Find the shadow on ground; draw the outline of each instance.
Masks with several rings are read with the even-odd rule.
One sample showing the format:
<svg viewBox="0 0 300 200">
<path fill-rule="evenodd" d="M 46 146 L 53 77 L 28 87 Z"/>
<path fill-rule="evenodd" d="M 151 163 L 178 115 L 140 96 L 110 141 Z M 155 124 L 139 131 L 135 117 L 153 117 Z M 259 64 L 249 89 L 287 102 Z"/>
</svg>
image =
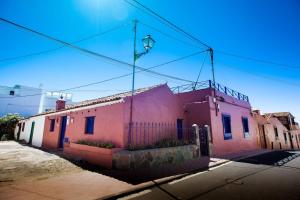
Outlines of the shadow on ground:
<svg viewBox="0 0 300 200">
<path fill-rule="evenodd" d="M 82 160 L 76 160 L 72 158 L 65 156 L 62 151 L 48 151 L 44 149 L 43 150 L 57 155 L 69 161 L 83 169 L 97 173 L 103 174 L 134 185 L 167 177 L 172 176 L 178 175 L 183 176 L 193 173 L 206 170 L 209 168 L 209 164 L 215 161 L 216 158 L 205 157 L 201 157 L 200 159 L 185 161 L 184 163 L 176 164 L 166 164 L 159 167 L 151 168 L 128 170 L 122 170 L 106 169 L 89 163 Z M 253 164 L 272 165 L 283 165 L 278 163 L 283 163 L 283 164 L 295 158 L 299 154 L 289 151 L 273 151 L 259 155 L 250 157 L 236 161 L 237 162 L 241 162 Z"/>
<path fill-rule="evenodd" d="M 67 159 L 83 169 L 91 171 L 115 178 L 117 179 L 134 185 L 167 177 L 171 176 L 180 175 L 186 175 L 201 170 L 207 170 L 209 162 L 211 162 L 209 157 L 203 157 L 198 160 L 192 160 L 179 164 L 166 164 L 159 167 L 129 170 L 123 170 L 105 169 L 95 165 L 82 161 L 76 161 L 69 158 L 63 157 Z"/>
<path fill-rule="evenodd" d="M 298 155 L 297 153 L 290 151 L 273 151 L 267 153 L 255 156 L 254 156 L 239 160 L 236 162 L 242 162 L 252 164 L 271 165 L 281 165 L 297 157 Z"/>
</svg>

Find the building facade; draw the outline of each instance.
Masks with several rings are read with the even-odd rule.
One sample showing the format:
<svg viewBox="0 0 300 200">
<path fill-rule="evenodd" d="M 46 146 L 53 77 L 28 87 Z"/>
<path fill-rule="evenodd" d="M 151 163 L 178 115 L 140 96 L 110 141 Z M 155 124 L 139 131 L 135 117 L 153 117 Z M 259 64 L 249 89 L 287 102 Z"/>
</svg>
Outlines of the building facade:
<svg viewBox="0 0 300 200">
<path fill-rule="evenodd" d="M 38 115 L 19 121 L 19 122 L 15 129 L 15 137 L 17 140 L 21 140 L 25 141 L 25 142 L 37 147 L 41 147 L 42 145 L 43 137 L 45 122 L 45 116 L 47 115 Z"/>
<path fill-rule="evenodd" d="M 119 148 L 125 148 L 130 145 L 141 146 L 151 145 L 160 140 L 167 138 L 176 138 L 180 140 L 187 140 L 192 138 L 192 133 L 191 128 L 193 124 L 197 124 L 201 127 L 208 125 L 211 131 L 212 139 L 210 143 L 212 155 L 224 155 L 240 151 L 257 149 L 258 146 L 253 117 L 251 115 L 251 107 L 245 95 L 237 93 L 239 96 L 230 95 L 222 92 L 209 86 L 205 89 L 198 90 L 194 89 L 190 91 L 175 93 L 174 93 L 166 84 L 137 90 L 134 96 L 132 114 L 132 123 L 130 126 L 131 96 L 130 92 L 78 103 L 55 112 L 48 114 L 45 120 L 45 126 L 43 140 L 43 146 L 46 148 L 63 148 L 64 142 L 75 143 L 79 140 L 95 140 L 108 141 L 113 143 Z"/>
<path fill-rule="evenodd" d="M 280 120 L 276 114 L 270 113 L 265 114 L 261 114 L 259 110 L 252 111 L 257 124 L 256 130 L 257 128 L 257 133 L 259 137 L 259 143 L 261 147 L 266 149 L 266 148 L 270 149 L 281 150 L 281 149 L 288 150 L 299 149 L 298 142 L 296 136 L 298 133 L 297 129 L 293 130 L 289 129 L 290 126 L 287 126 L 285 120 Z"/>
<path fill-rule="evenodd" d="M 72 104 L 72 95 L 67 93 L 51 92 L 47 92 L 40 88 L 30 87 L 22 85 L 16 85 L 12 87 L 4 86 L 0 86 L 0 116 L 10 113 L 19 113 L 21 116 L 26 117 L 32 116 L 46 111 L 55 108 L 56 100 L 62 95 L 67 102 L 67 104 Z"/>
</svg>

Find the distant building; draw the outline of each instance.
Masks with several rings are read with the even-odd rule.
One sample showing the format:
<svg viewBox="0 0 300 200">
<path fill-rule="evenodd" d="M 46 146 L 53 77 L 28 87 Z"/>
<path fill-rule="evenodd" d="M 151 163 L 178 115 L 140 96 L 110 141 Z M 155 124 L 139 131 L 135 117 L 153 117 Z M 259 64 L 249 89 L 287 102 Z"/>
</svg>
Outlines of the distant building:
<svg viewBox="0 0 300 200">
<path fill-rule="evenodd" d="M 288 112 L 274 113 L 267 113 L 262 115 L 258 109 L 252 112 L 257 123 L 257 132 L 259 136 L 261 148 L 276 149 L 278 150 L 283 149 L 299 149 L 299 145 L 300 131 L 298 124 L 294 120 L 294 118 L 292 114 Z"/>
<path fill-rule="evenodd" d="M 291 149 L 299 149 L 300 145 L 300 128 L 298 123 L 296 122 L 295 121 L 295 117 L 289 112 L 276 112 L 274 113 L 269 113 L 269 115 L 271 115 L 276 118 L 287 128 L 289 137 L 291 138 Z"/>
<path fill-rule="evenodd" d="M 18 113 L 25 117 L 35 115 L 46 111 L 55 108 L 56 104 L 56 100 L 61 96 L 65 99 L 67 104 L 72 103 L 72 94 L 55 92 L 46 92 L 41 88 L 37 88 L 20 85 L 16 85 L 12 87 L 4 86 L 0 86 L 0 117 L 8 113 Z"/>
</svg>

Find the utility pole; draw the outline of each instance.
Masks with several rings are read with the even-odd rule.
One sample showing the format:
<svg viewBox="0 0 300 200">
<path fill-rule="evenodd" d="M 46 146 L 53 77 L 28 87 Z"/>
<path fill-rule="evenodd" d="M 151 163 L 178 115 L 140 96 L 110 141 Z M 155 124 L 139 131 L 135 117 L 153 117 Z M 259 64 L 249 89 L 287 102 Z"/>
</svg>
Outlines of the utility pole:
<svg viewBox="0 0 300 200">
<path fill-rule="evenodd" d="M 215 107 L 216 117 L 218 114 L 218 107 L 216 99 L 216 86 L 215 77 L 214 62 L 214 50 L 211 48 L 209 48 L 211 62 L 212 76 L 213 81 L 212 79 L 213 84 L 212 82 L 213 91 L 213 95 Z"/>
<path fill-rule="evenodd" d="M 134 42 L 133 63 L 133 67 L 132 84 L 131 96 L 130 105 L 130 117 L 129 122 L 128 139 L 128 145 L 132 144 L 131 143 L 132 124 L 133 122 L 133 100 L 134 96 L 135 82 L 135 77 L 136 59 L 136 54 L 137 56 L 136 47 L 136 40 L 137 24 L 137 20 L 133 20 L 133 24 L 134 38 Z"/>
</svg>

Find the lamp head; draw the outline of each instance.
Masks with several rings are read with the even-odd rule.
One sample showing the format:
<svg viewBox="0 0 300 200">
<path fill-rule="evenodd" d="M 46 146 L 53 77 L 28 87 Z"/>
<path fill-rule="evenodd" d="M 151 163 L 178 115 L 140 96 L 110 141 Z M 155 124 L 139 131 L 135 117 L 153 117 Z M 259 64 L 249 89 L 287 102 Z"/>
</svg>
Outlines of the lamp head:
<svg viewBox="0 0 300 200">
<path fill-rule="evenodd" d="M 152 35 L 148 35 L 146 36 L 142 39 L 142 40 L 144 48 L 146 51 L 147 52 L 154 46 L 155 42 L 155 40 L 150 36 Z"/>
</svg>

